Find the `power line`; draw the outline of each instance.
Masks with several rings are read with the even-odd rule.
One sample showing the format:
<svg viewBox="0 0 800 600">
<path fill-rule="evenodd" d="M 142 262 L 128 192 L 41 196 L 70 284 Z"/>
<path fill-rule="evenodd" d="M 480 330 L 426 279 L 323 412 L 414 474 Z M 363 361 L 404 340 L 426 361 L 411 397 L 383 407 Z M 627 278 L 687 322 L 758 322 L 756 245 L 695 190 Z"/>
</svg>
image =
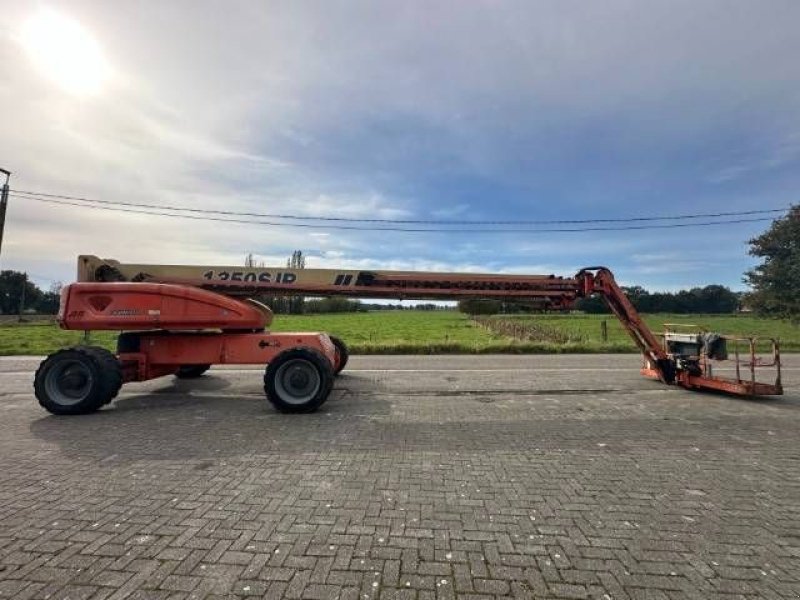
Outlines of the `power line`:
<svg viewBox="0 0 800 600">
<path fill-rule="evenodd" d="M 747 216 L 785 212 L 789 208 L 762 209 L 756 210 L 639 217 L 560 220 L 515 220 L 511 221 L 471 220 L 445 220 L 397 219 L 333 217 L 232 211 L 117 201 L 112 201 L 65 195 L 21 190 L 12 190 L 12 194 L 20 198 L 35 199 L 56 199 L 110 206 L 117 206 L 152 209 L 163 211 L 177 211 L 200 214 L 223 215 L 244 217 L 271 218 L 305 221 L 319 221 L 369 223 L 451 225 L 472 225 L 476 226 L 493 225 L 553 225 L 599 223 L 616 223 L 682 220 L 706 218 L 719 218 L 735 216 Z"/>
<path fill-rule="evenodd" d="M 484 229 L 454 229 L 387 227 L 359 227 L 344 225 L 300 223 L 286 223 L 257 220 L 234 219 L 186 214 L 182 214 L 122 207 L 89 205 L 71 201 L 48 198 L 29 197 L 30 200 L 58 205 L 67 205 L 100 210 L 177 218 L 194 220 L 296 228 L 341 230 L 370 232 L 383 231 L 391 231 L 421 233 L 466 233 L 479 234 L 502 233 L 557 233 L 582 232 L 618 231 L 699 227 L 769 221 L 773 220 L 768 217 L 747 218 L 721 221 L 640 225 L 612 227 L 597 227 L 534 229 L 528 228 Z"/>
</svg>

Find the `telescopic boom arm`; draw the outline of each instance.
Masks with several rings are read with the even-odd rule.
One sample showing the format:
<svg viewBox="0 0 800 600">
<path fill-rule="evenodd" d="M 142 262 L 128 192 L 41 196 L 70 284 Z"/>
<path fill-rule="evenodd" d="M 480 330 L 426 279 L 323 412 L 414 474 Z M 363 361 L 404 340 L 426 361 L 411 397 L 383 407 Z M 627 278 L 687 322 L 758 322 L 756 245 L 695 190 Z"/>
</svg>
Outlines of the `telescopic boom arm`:
<svg viewBox="0 0 800 600">
<path fill-rule="evenodd" d="M 569 309 L 582 288 L 578 278 L 567 278 L 550 275 L 521 275 L 369 270 L 271 268 L 267 267 L 162 265 L 124 264 L 91 256 L 80 256 L 78 260 L 78 281 L 89 282 L 123 281 L 180 284 L 203 288 L 231 296 L 248 296 L 256 294 L 338 296 L 374 298 L 442 300 L 456 300 L 464 298 L 488 298 L 524 300 L 541 304 L 548 309 Z"/>
</svg>

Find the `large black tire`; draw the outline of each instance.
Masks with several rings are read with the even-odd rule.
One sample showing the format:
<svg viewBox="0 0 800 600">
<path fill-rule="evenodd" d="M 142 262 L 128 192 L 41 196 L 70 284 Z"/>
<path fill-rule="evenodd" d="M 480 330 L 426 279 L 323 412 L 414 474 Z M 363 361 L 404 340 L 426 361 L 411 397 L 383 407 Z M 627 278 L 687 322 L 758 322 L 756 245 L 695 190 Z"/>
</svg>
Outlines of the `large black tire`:
<svg viewBox="0 0 800 600">
<path fill-rule="evenodd" d="M 176 377 L 180 379 L 192 379 L 201 377 L 211 366 L 210 364 L 204 364 L 200 365 L 181 365 L 175 373 Z"/>
<path fill-rule="evenodd" d="M 267 366 L 264 378 L 264 386 L 267 399 L 278 411 L 286 413 L 306 413 L 315 411 L 328 399 L 333 383 L 333 369 L 326 357 L 314 349 L 306 348 L 294 348 L 282 352 Z"/>
<path fill-rule="evenodd" d="M 40 405 L 53 414 L 62 415 L 84 414 L 96 411 L 104 405 L 110 403 L 120 390 L 122 383 L 122 370 L 118 360 L 111 352 L 99 347 L 81 346 L 58 351 L 47 357 L 40 365 L 34 377 L 34 391 Z"/>
<path fill-rule="evenodd" d="M 339 338 L 335 336 L 329 336 L 336 349 L 337 364 L 334 370 L 334 375 L 337 376 L 345 367 L 349 358 L 349 350 L 346 344 Z"/>
</svg>

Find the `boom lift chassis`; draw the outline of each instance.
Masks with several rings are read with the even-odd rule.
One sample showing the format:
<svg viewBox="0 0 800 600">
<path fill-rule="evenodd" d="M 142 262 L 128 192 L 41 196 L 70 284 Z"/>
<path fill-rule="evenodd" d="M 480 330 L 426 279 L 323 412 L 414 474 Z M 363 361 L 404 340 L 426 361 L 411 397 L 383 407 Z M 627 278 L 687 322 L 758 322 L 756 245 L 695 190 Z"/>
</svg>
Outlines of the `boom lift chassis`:
<svg viewBox="0 0 800 600">
<path fill-rule="evenodd" d="M 212 364 L 265 364 L 264 386 L 267 399 L 281 412 L 311 412 L 325 402 L 332 388 L 334 377 L 344 368 L 349 354 L 343 341 L 323 333 L 268 333 L 272 311 L 249 298 L 258 293 L 412 299 L 494 298 L 523 301 L 550 309 L 569 309 L 578 297 L 601 296 L 637 345 L 644 359 L 643 376 L 689 389 L 712 390 L 745 396 L 782 395 L 778 341 L 770 339 L 771 360 L 758 357 L 759 340 L 669 329 L 660 341 L 649 329 L 605 266 L 584 268 L 573 277 L 340 270 L 178 266 L 174 265 L 129 265 L 88 255 L 78 259 L 78 282 L 64 287 L 57 321 L 64 330 L 120 330 L 116 354 L 98 347 L 78 346 L 56 352 L 42 361 L 34 380 L 35 393 L 41 405 L 54 414 L 80 414 L 95 411 L 113 400 L 124 383 L 148 380 L 168 375 L 184 378 L 200 377 Z M 734 347 L 734 377 L 716 376 L 713 366 L 726 358 L 729 341 Z M 775 380 L 769 383 L 757 379 L 757 369 L 774 368 Z M 746 356 L 740 356 L 740 344 L 747 344 Z"/>
</svg>

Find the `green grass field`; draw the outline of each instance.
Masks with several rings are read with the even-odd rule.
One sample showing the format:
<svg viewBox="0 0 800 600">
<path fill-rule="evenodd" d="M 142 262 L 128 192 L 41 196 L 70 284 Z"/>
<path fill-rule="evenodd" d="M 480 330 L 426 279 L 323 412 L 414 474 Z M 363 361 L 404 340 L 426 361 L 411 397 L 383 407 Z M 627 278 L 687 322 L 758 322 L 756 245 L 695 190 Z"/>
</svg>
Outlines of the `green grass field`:
<svg viewBox="0 0 800 600">
<path fill-rule="evenodd" d="M 270 330 L 275 331 L 321 331 L 342 337 L 354 353 L 414 353 L 509 352 L 515 344 L 515 340 L 490 334 L 456 311 L 377 311 L 366 313 L 352 313 L 317 315 L 277 315 Z M 78 343 L 84 339 L 81 332 L 62 331 L 52 324 L 31 323 L 0 325 L 0 355 L 47 354 L 59 348 Z M 116 336 L 113 332 L 92 332 L 91 343 L 113 349 Z"/>
<path fill-rule="evenodd" d="M 533 320 L 545 329 L 561 332 L 559 338 L 570 337 L 566 342 L 548 340 L 546 335 L 535 341 L 523 341 L 490 332 L 456 311 L 379 311 L 367 313 L 291 316 L 276 316 L 272 331 L 324 331 L 343 338 L 354 353 L 464 353 L 635 352 L 635 347 L 614 317 L 609 315 L 537 315 L 491 317 L 522 323 Z M 668 322 L 692 323 L 722 333 L 780 338 L 782 347 L 785 351 L 800 351 L 800 328 L 783 321 L 760 319 L 751 316 L 717 315 L 672 315 L 657 314 L 644 316 L 648 324 L 655 333 L 662 331 L 662 324 Z M 43 355 L 63 347 L 79 343 L 84 339 L 81 332 L 62 331 L 50 323 L 0 324 L 0 355 Z M 90 342 L 113 350 L 116 336 L 115 332 L 92 332 Z M 602 343 L 600 323 L 604 318 L 608 324 L 608 343 Z"/>
<path fill-rule="evenodd" d="M 800 351 L 800 327 L 785 321 L 774 319 L 763 319 L 748 315 L 708 315 L 700 314 L 688 315 L 659 313 L 655 314 L 642 315 L 649 328 L 656 334 L 664 332 L 664 324 L 690 324 L 709 331 L 735 336 L 779 339 L 783 351 Z M 611 315 L 546 314 L 544 315 L 504 315 L 491 318 L 523 323 L 530 321 L 566 334 L 575 340 L 567 343 L 587 347 L 587 351 L 603 351 L 608 348 L 614 348 L 614 351 L 634 351 L 635 347 L 629 336 L 617 319 Z M 608 342 L 604 345 L 601 335 L 601 323 L 604 319 L 607 323 Z"/>
</svg>

